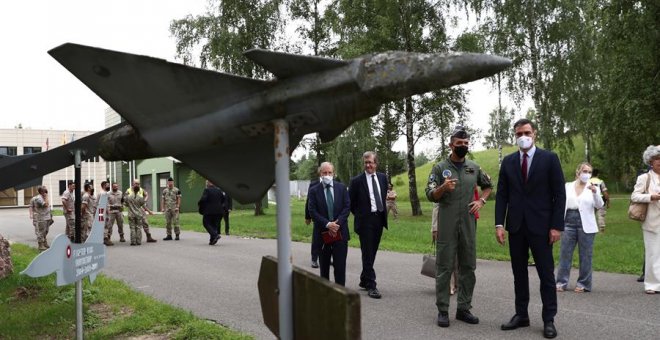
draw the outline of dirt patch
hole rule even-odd
[[[13,298],[18,301],[25,300],[38,296],[40,291],[41,291],[41,288],[37,287],[25,287],[21,286],[21,287],[16,288],[12,295]]]
[[[97,316],[104,325],[115,319],[127,317],[133,314],[133,310],[127,307],[122,307],[119,311],[115,312],[112,307],[106,304],[101,303],[97,304],[93,304],[88,307],[90,312]]]

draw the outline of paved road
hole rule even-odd
[[[275,338],[263,323],[256,285],[262,255],[276,255],[276,240],[249,239],[233,236],[223,237],[216,246],[209,246],[206,233],[183,232],[181,241],[161,241],[165,234],[164,228],[153,228],[153,235],[160,240],[155,244],[144,244],[139,247],[131,247],[125,242],[109,248],[105,274],[125,282],[136,289],[167,303],[189,310],[201,317],[214,320],[231,328],[254,335],[258,340]],[[500,324],[511,317],[514,309],[512,277],[509,262],[478,261],[473,313],[481,319],[480,325],[470,325],[454,320],[451,312],[451,327],[444,329],[435,326],[434,281],[419,274],[422,256],[380,251],[376,263],[379,288],[384,297],[380,300],[369,299],[361,290],[363,339],[499,339],[503,338],[518,339],[542,338],[541,306],[538,291],[538,279],[534,270],[530,268],[531,301],[530,305],[531,327],[505,332],[499,329]],[[658,339],[660,332],[660,295],[643,295],[643,288],[632,275],[612,274],[596,272],[594,276],[594,292],[582,294],[567,292],[559,294],[559,313],[555,321],[561,339]],[[0,209],[0,233],[14,242],[37,244],[26,209]],[[348,257],[347,286],[356,290],[361,268],[359,249],[350,248]],[[294,264],[309,270],[309,244],[294,243],[292,249]],[[64,231],[63,217],[57,217],[48,239]],[[456,308],[453,297],[450,308]],[[573,281],[577,273],[572,272]]]

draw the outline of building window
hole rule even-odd
[[[42,150],[42,148],[40,147],[24,147],[23,154],[27,154],[40,153]]]
[[[12,156],[16,156],[17,154],[17,147],[0,146],[0,155]]]

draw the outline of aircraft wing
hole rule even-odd
[[[205,178],[209,180],[229,194],[232,198],[244,204],[254,202],[262,198],[274,182],[274,171],[275,161],[272,135],[258,138],[244,144],[228,146],[224,145],[211,147],[193,153],[173,156],[177,159],[188,165]],[[292,136],[290,140],[290,151],[301,141],[302,136]]]
[[[243,54],[276,76],[279,80],[297,76],[324,71],[348,65],[348,61],[315,56],[307,56],[266,50],[262,49],[252,49]]]
[[[47,52],[108,104],[135,128],[142,132],[174,124],[186,119],[190,119],[210,113],[239,101],[270,86],[270,82],[211,71],[169,62],[165,60],[70,43],[66,43]]]
[[[73,154],[75,150],[79,150],[83,151],[82,160],[88,159],[98,155],[99,143],[100,137],[123,126],[125,124],[120,124],[101,131],[47,151],[28,155],[4,158],[0,159],[0,172],[3,174],[0,177],[0,190],[4,190],[11,187],[20,187],[21,184],[31,184],[35,183],[37,178],[74,164]]]

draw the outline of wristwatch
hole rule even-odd
[[[478,199],[485,205],[486,204],[486,200],[483,198]]]

